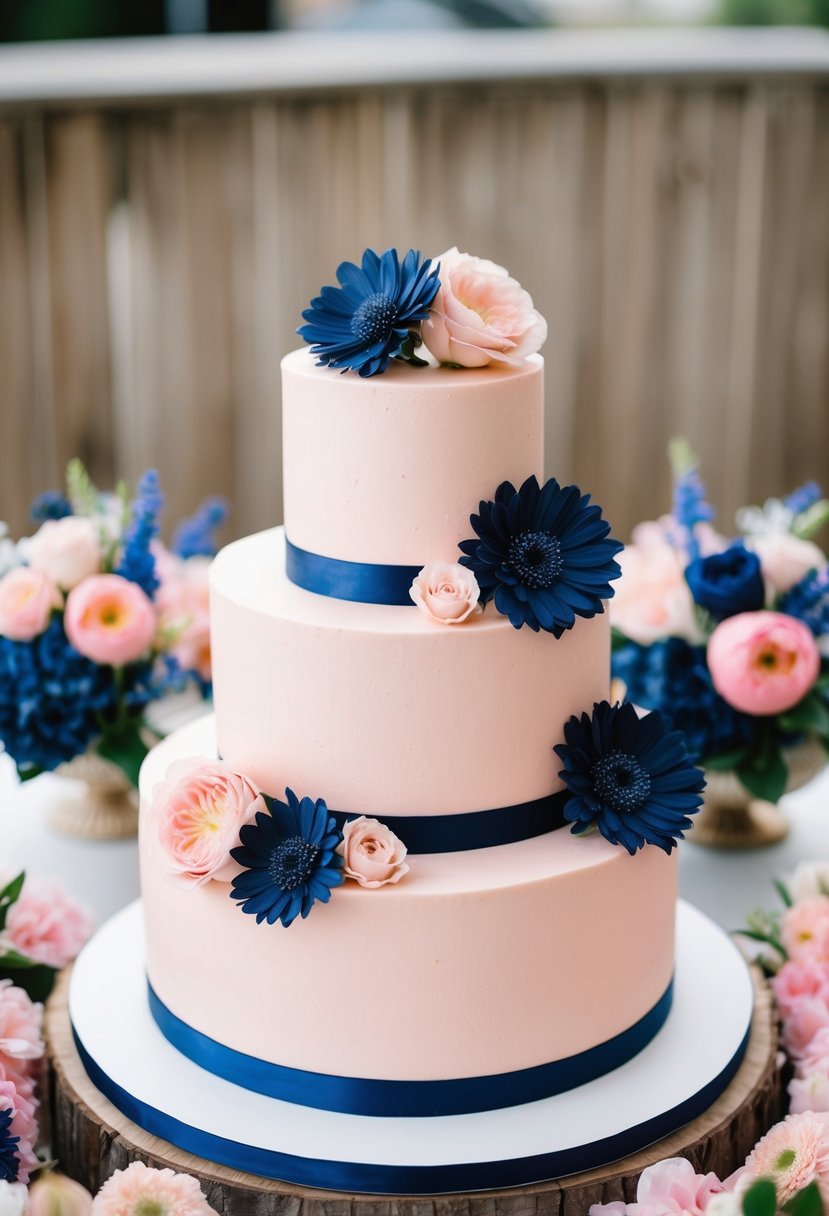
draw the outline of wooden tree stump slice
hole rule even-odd
[[[700,1173],[712,1170],[723,1178],[742,1163],[755,1143],[785,1112],[784,1082],[778,1063],[777,1021],[769,988],[758,972],[754,974],[755,1014],[746,1057],[729,1087],[704,1115],[673,1135],[628,1158],[593,1171],[519,1189],[422,1198],[354,1195],[304,1188],[235,1171],[191,1155],[143,1131],[118,1111],[90,1082],[73,1042],[68,1013],[69,972],[63,973],[46,1010],[48,1096],[51,1108],[52,1148],[61,1170],[94,1191],[115,1171],[137,1160],[158,1168],[167,1167],[197,1176],[212,1207],[223,1216],[441,1216],[528,1216],[533,1212],[562,1216],[585,1216],[591,1203],[633,1199],[639,1175],[645,1167],[665,1157],[680,1156],[689,1159]]]

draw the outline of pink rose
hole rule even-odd
[[[0,580],[0,634],[15,641],[29,641],[44,631],[49,624],[52,612],[62,606],[62,596],[46,574],[30,567],[21,566],[13,569]]]
[[[812,961],[822,963],[829,963],[829,897],[819,895],[801,900],[784,913],[781,923],[781,939],[790,959],[797,962]]]
[[[589,1210],[589,1216],[675,1216],[702,1216],[714,1196],[724,1192],[724,1186],[713,1173],[702,1175],[696,1173],[692,1164],[684,1158],[669,1158],[647,1167],[640,1176],[637,1186],[636,1202],[629,1204],[619,1201],[606,1204],[593,1204]]]
[[[777,531],[751,538],[748,545],[757,555],[760,560],[762,573],[771,599],[787,591],[813,570],[821,568],[826,564],[826,557],[817,545],[810,541],[798,537],[786,531]]]
[[[18,1165],[17,1177],[13,1180],[24,1184],[28,1183],[30,1175],[38,1167],[39,1163],[34,1150],[38,1139],[38,1129],[35,1102],[23,1096],[18,1090],[13,1081],[6,1079],[0,1079],[0,1110],[12,1112],[10,1131],[11,1135],[19,1138],[16,1154]]]
[[[449,625],[463,623],[472,616],[480,614],[482,610],[479,600],[480,591],[474,574],[460,565],[435,562],[426,565],[415,578],[410,589],[410,595],[417,607],[432,619],[440,623]]]
[[[258,790],[252,783],[220,762],[199,758],[176,761],[168,768],[165,780],[154,788],[151,813],[156,822],[158,837],[169,873],[178,886],[189,889],[212,880],[228,882],[241,871],[230,856],[230,850],[238,846],[240,829],[254,820],[256,813],[266,809]]]
[[[362,886],[368,888],[378,888],[388,883],[397,883],[410,869],[405,860],[407,853],[406,847],[393,832],[375,818],[360,817],[347,821],[343,829],[343,839],[337,851],[344,857],[344,872],[346,876],[354,879]]]
[[[3,937],[20,953],[38,962],[59,970],[73,961],[91,935],[94,928],[94,922],[90,911],[81,903],[72,898],[61,884],[55,881],[38,880],[27,877],[20,896],[9,910]]]
[[[458,251],[455,246],[434,261],[440,265],[440,286],[427,318],[421,325],[423,342],[438,361],[468,367],[479,367],[495,362],[518,365],[529,355],[539,350],[547,335],[546,321],[534,308],[530,295],[499,265]]]
[[[813,635],[806,625],[796,619],[777,612],[759,611],[738,614],[721,622],[715,629],[708,643],[708,663],[715,688],[731,706],[746,713],[759,716],[778,714],[796,705],[814,685],[820,671],[820,655]]]
[[[70,642],[81,654],[99,664],[120,667],[147,656],[156,633],[156,616],[150,599],[138,585],[116,574],[101,574],[87,579],[72,590],[67,599],[65,615],[65,629]]]
[[[652,523],[646,531],[641,525],[634,531],[638,542],[626,546],[618,556],[623,576],[615,585],[615,594],[610,603],[610,617],[612,625],[627,637],[641,645],[649,645],[660,639],[671,636],[680,637],[692,642],[699,642],[701,637],[695,616],[692,596],[685,580],[683,563],[678,552],[668,542],[658,525]]]
[[[829,968],[822,964],[809,958],[797,958],[786,962],[774,977],[772,985],[779,1008],[784,1018],[800,999],[807,997],[820,997],[829,1003]]]
[[[27,1216],[92,1216],[92,1197],[86,1189],[78,1183],[64,1176],[50,1172],[33,1184],[29,1194],[29,1208]]]
[[[26,554],[29,564],[47,574],[56,585],[65,591],[69,591],[85,579],[99,572],[101,568],[102,556],[98,531],[92,519],[82,516],[69,516],[64,518],[45,522],[38,531],[27,543]]]

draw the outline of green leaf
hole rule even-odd
[[[676,436],[669,441],[668,448],[669,460],[673,477],[679,478],[698,466],[698,459],[689,441],[683,436]]]
[[[36,961],[14,950],[11,949],[3,952],[0,956],[0,967],[12,969],[32,969],[39,965]]]
[[[16,902],[20,895],[25,881],[25,871],[19,874],[6,885],[0,892],[0,933],[5,929],[8,912],[12,905]]]
[[[777,1209],[777,1199],[775,1183],[769,1179],[761,1178],[752,1184],[746,1191],[743,1197],[742,1206],[744,1216],[775,1216]]]
[[[702,763],[701,767],[715,771],[735,771],[745,760],[750,752],[747,748],[741,748],[706,758]]]
[[[778,744],[768,735],[765,740],[756,746],[736,769],[737,776],[750,794],[757,798],[776,804],[784,793],[788,776],[788,771]]]
[[[131,784],[137,789],[140,768],[149,750],[141,737],[138,723],[129,723],[125,728],[105,732],[96,749],[99,755],[120,767]]]
[[[782,1211],[793,1216],[823,1216],[824,1207],[817,1183],[813,1181],[796,1194],[784,1205]]]
[[[96,514],[99,508],[100,494],[91,479],[85,467],[79,458],[75,457],[69,461],[66,475],[67,495],[75,514],[88,516]]]
[[[778,717],[778,721],[782,730],[791,733],[809,733],[816,734],[825,738],[829,736],[829,708],[821,695],[813,689],[804,699],[792,708]]]
[[[733,936],[741,936],[760,943],[770,946],[781,955],[784,961],[787,961],[789,956],[782,942],[766,934],[745,928],[731,931]]]
[[[28,765],[23,767],[17,765],[18,778],[22,784],[40,775],[44,770],[37,766],[33,765]]]
[[[0,959],[0,979],[11,979],[15,985],[26,991],[32,1000],[42,1002],[46,1000],[52,992],[57,974],[56,970],[44,964],[29,963],[27,967],[9,962],[9,956],[3,955]]]
[[[773,884],[781,900],[786,908],[790,908],[794,905],[794,901],[787,887],[781,880],[775,879]]]
[[[802,539],[808,539],[816,535],[829,520],[829,500],[822,499],[795,517],[790,530],[796,536]]]

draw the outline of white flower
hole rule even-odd
[[[784,883],[794,902],[798,903],[805,899],[822,895],[829,895],[829,862],[801,862]]]
[[[16,543],[8,536],[8,525],[0,520],[0,579],[12,569],[22,564],[22,556]]]
[[[762,507],[746,506],[736,512],[736,522],[738,530],[745,536],[766,536],[789,532],[795,517],[794,513],[781,499],[769,498]]]
[[[4,1181],[0,1181],[0,1216],[24,1216],[28,1207],[27,1188],[21,1184]]]

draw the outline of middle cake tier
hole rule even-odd
[[[285,542],[282,528],[242,539],[221,551],[210,573],[214,690],[219,753],[269,795],[282,796],[287,785],[300,795],[325,799],[332,811],[373,816],[445,816],[525,806],[561,790],[554,745],[562,741],[564,723],[609,695],[610,633],[607,614],[580,620],[560,638],[515,627],[492,609],[460,628],[437,625],[414,608],[359,604],[319,596],[296,587],[285,577]]]

